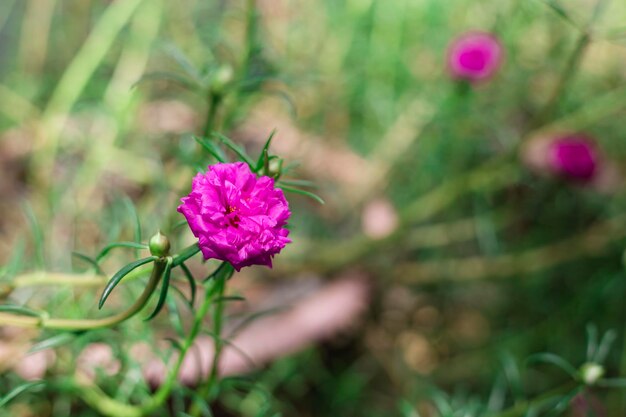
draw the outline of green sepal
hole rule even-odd
[[[143,258],[135,261],[128,264],[122,268],[110,279],[102,293],[101,297],[99,301],[99,309],[101,309],[111,292],[128,273],[142,265],[152,262],[158,258],[155,256],[151,256],[149,257]]]
[[[166,300],[170,282],[172,265],[173,262],[171,257],[167,258],[167,262],[164,270],[162,276],[161,290],[157,304],[155,309],[144,321],[148,321],[154,318],[161,310]]]

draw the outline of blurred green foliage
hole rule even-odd
[[[275,142],[308,140],[325,153],[328,166],[308,165],[303,154],[303,172],[318,184],[327,205],[321,208],[304,198],[292,197],[294,248],[277,258],[275,272],[253,271],[256,277],[280,283],[311,271],[328,280],[349,269],[365,270],[372,283],[371,307],[355,332],[277,361],[250,376],[224,379],[215,415],[356,416],[548,415],[560,402],[533,410],[521,406],[569,385],[570,377],[550,367],[527,367],[523,360],[535,352],[552,352],[579,367],[586,356],[585,328],[590,322],[620,334],[605,362],[607,377],[626,376],[626,283],[622,258],[626,233],[623,186],[604,193],[531,172],[521,163],[520,148],[538,132],[559,128],[591,134],[611,161],[623,170],[626,153],[625,109],[626,4],[620,1],[490,0],[347,0],[299,1],[275,0],[255,1],[65,0],[0,1],[0,190],[2,285],[30,271],[85,272],[92,266],[72,256],[72,251],[92,255],[112,241],[139,242],[159,228],[172,231],[180,220],[173,210],[195,170],[203,169],[208,159],[194,140],[208,117],[214,130],[241,138],[253,156],[263,145],[246,139],[245,126],[254,115],[263,120],[254,135],[265,140],[274,127],[279,127]],[[101,389],[120,401],[138,402],[151,391],[128,352],[134,343],[163,339],[160,329],[136,319],[114,329],[73,335],[44,332],[37,340],[57,347],[57,362],[46,373],[46,386],[19,394],[0,415],[27,416],[95,415],[72,394],[73,361],[88,343],[107,342],[122,362],[117,376],[97,375]],[[459,34],[476,29],[496,33],[506,49],[505,65],[491,82],[465,89],[450,80],[445,68],[446,45]],[[64,286],[21,288],[16,299],[71,318],[97,315],[94,291]],[[384,240],[366,237],[361,229],[361,209],[373,198],[388,198],[400,216],[400,230]],[[626,413],[625,390],[584,389],[613,416]],[[207,103],[218,82],[228,85],[230,77],[247,82],[228,87],[216,115]],[[120,250],[101,266],[109,273],[134,259],[132,250]],[[343,170],[364,180],[354,185],[327,167],[355,159],[366,161]],[[24,382],[9,370],[0,376],[0,398]],[[131,302],[141,290],[142,283],[132,279],[120,304]],[[192,395],[179,386],[168,407],[173,410]],[[296,137],[280,136],[284,122]],[[352,159],[332,159],[335,154],[348,153]]]

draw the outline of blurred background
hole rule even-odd
[[[246,268],[228,283],[230,292],[247,298],[228,307],[228,327],[239,350],[226,351],[222,373],[250,382],[252,389],[225,385],[213,415],[356,416],[533,416],[538,415],[621,416],[626,413],[626,391],[587,388],[568,397],[558,397],[571,378],[555,366],[527,364],[529,354],[551,351],[578,367],[586,361],[590,324],[617,337],[604,363],[606,377],[626,376],[626,280],[622,258],[626,233],[626,200],[621,176],[626,159],[626,2],[605,0],[256,0],[1,0],[0,7],[0,292],[5,303],[25,305],[63,318],[107,315],[95,306],[106,278],[137,257],[133,250],[116,250],[101,264],[102,274],[73,251],[92,256],[113,241],[145,241],[160,228],[178,249],[194,241],[175,209],[195,173],[213,161],[193,139],[210,125],[257,155],[274,128],[273,153],[296,165],[285,176],[313,181],[324,205],[300,195],[290,195],[292,242],[275,260],[273,269]],[[48,382],[40,391],[23,393],[0,411],[1,416],[97,416],[69,390],[66,379],[81,373],[119,401],[139,402],[160,382],[174,327],[190,315],[174,294],[165,313],[149,325],[137,318],[113,329],[73,334],[0,326],[0,397],[29,379]],[[477,29],[497,36],[504,52],[504,61],[493,78],[473,85],[452,79],[445,63],[449,44],[460,35]],[[591,181],[572,181],[546,169],[545,142],[569,133],[586,135],[595,145],[599,175]],[[133,280],[116,294],[108,311],[127,305],[141,291],[144,280]],[[552,394],[563,407],[523,407]],[[199,362],[211,344],[209,337],[198,342]],[[205,276],[210,267],[195,259],[193,272]],[[176,415],[176,396],[161,415]],[[211,102],[205,88],[219,92],[219,103]],[[182,383],[193,385],[194,377],[184,373]],[[183,384],[176,394],[184,402]]]

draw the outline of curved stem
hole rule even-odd
[[[0,313],[0,324],[7,325],[30,328],[39,328],[76,331],[77,330],[89,330],[99,328],[108,327],[122,322],[138,313],[146,304],[154,291],[160,279],[165,267],[166,263],[165,259],[159,259],[154,262],[153,269],[149,280],[144,290],[138,299],[126,310],[109,317],[98,319],[65,319],[42,317],[27,317],[6,313]]]
[[[233,268],[228,264],[225,272],[216,277],[213,288],[205,292],[205,296],[203,302],[194,316],[194,320],[190,331],[183,344],[177,360],[174,366],[169,372],[166,380],[159,388],[149,403],[142,406],[142,411],[143,415],[150,415],[166,401],[170,394],[187,353],[192,346],[201,329],[205,317],[212,303],[215,299],[216,295],[222,292],[226,281],[234,272]]]
[[[203,399],[208,397],[209,401],[213,399],[211,395],[212,388],[214,387],[218,377],[219,361],[223,347],[221,336],[223,321],[224,302],[222,299],[225,289],[225,281],[232,272],[226,274],[224,279],[218,280],[215,285],[216,299],[213,317],[213,334],[215,350],[210,373],[208,379],[197,388],[198,397]],[[193,417],[199,417],[201,410],[197,403],[193,403],[189,414]]]

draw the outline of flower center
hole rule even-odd
[[[237,228],[240,221],[239,217],[236,213],[239,209],[235,206],[228,205],[226,208],[225,214],[228,218],[228,221],[231,226]]]

